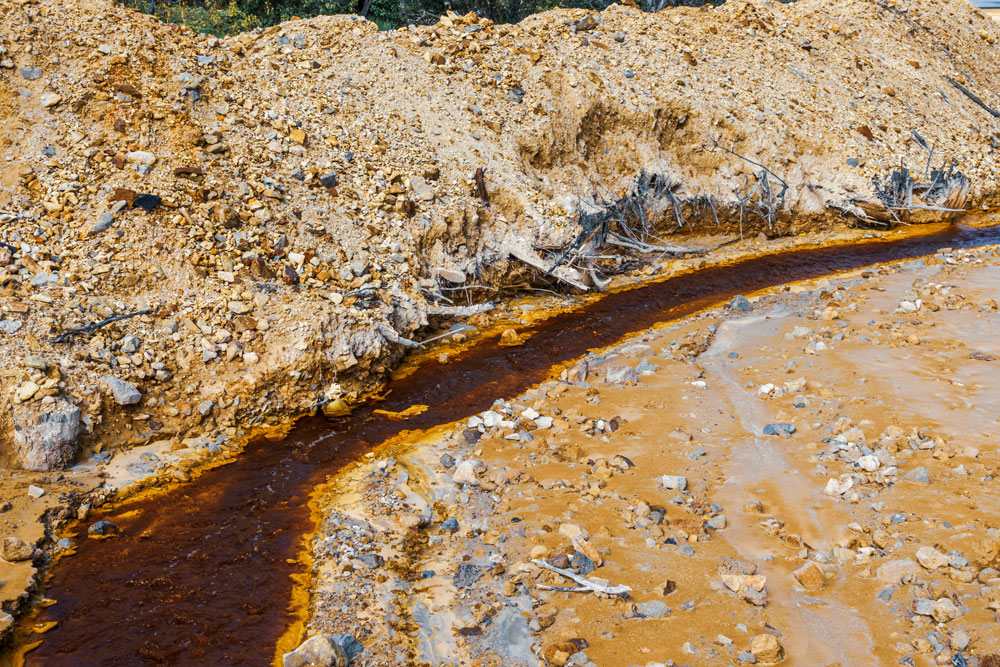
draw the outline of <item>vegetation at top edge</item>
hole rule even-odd
[[[375,22],[382,29],[392,29],[411,24],[433,24],[448,10],[461,14],[471,12],[499,23],[514,23],[532,14],[560,7],[572,7],[602,10],[617,0],[462,0],[118,0],[121,4],[155,15],[165,21],[184,25],[198,32],[221,36],[234,34],[262,26],[273,25],[295,17],[306,18],[319,15],[360,14]],[[702,6],[706,0],[636,0],[644,11],[656,11],[671,6]]]

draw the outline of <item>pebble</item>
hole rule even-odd
[[[94,234],[99,234],[110,228],[114,220],[114,215],[111,213],[103,213],[97,220],[92,228],[91,233]]]
[[[670,490],[684,491],[687,487],[687,478],[683,476],[671,475],[662,475],[657,478],[662,488]]]

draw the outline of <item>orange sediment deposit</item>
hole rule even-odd
[[[350,633],[363,638],[366,651],[355,664],[474,665],[731,665],[994,664],[1000,633],[996,622],[1000,529],[995,478],[1000,460],[993,434],[1000,383],[992,366],[1000,357],[995,338],[1000,259],[996,247],[945,250],[919,261],[884,264],[789,284],[636,333],[622,343],[591,351],[564,373],[554,373],[523,393],[506,395],[453,428],[422,435],[347,470],[325,496],[324,538],[313,541],[316,577],[308,634]],[[434,513],[414,540],[412,527],[428,506]]]
[[[349,418],[303,418],[280,443],[262,437],[248,443],[237,459],[159,495],[145,497],[87,519],[112,521],[122,531],[118,538],[100,541],[77,537],[77,552],[54,568],[46,591],[58,604],[39,611],[33,622],[60,622],[28,656],[28,664],[110,663],[143,660],[268,664],[272,656],[260,646],[274,646],[296,617],[289,608],[294,576],[306,572],[298,557],[302,535],[312,530],[308,505],[311,491],[329,475],[402,431],[419,431],[487,410],[497,397],[515,395],[544,380],[553,366],[610,344],[629,333],[696,312],[739,293],[747,293],[799,279],[930,254],[942,247],[969,247],[997,241],[996,229],[947,226],[922,235],[901,235],[898,239],[779,253],[685,273],[674,278],[614,294],[536,324],[520,347],[500,347],[496,338],[483,340],[444,362],[427,359],[420,369],[389,384],[380,402],[358,407]],[[398,413],[417,405],[429,405],[429,409],[399,422],[374,414],[375,409]]]

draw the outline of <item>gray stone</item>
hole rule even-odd
[[[64,399],[58,399],[55,406],[40,413],[36,412],[35,404],[24,406],[16,413],[14,423],[14,452],[20,466],[26,470],[39,471],[51,471],[65,468],[76,457],[81,420],[80,409]]]
[[[466,588],[470,587],[480,579],[482,575],[482,568],[471,563],[461,563],[458,567],[453,579],[454,583],[457,588]]]
[[[134,354],[140,349],[141,343],[139,338],[131,333],[122,338],[121,349],[123,353],[130,354]]]
[[[24,67],[19,69],[19,72],[22,77],[28,80],[35,80],[39,79],[42,75],[42,70],[37,67]]]
[[[578,574],[585,576],[591,573],[595,570],[595,565],[591,558],[582,552],[576,550],[570,562],[571,567],[575,569]]]
[[[624,365],[609,365],[606,369],[605,374],[605,382],[611,384],[636,384],[638,381],[638,375],[635,369],[630,366]]]
[[[708,520],[706,524],[709,529],[714,530],[724,530],[727,526],[727,519],[724,514],[720,514]]]
[[[753,307],[752,303],[745,297],[741,295],[737,295],[728,303],[727,308],[731,311],[737,313],[747,313],[752,311]]]
[[[902,479],[919,484],[928,485],[930,482],[928,471],[925,467],[918,467],[904,475]]]
[[[142,394],[133,384],[110,375],[106,375],[101,379],[105,385],[111,392],[116,402],[120,405],[132,405],[137,403],[142,399]]]
[[[456,533],[459,529],[459,523],[457,519],[452,516],[444,521],[441,525],[441,531],[447,533],[452,534]]]
[[[205,416],[209,415],[212,411],[214,407],[214,403],[210,400],[200,401],[198,405],[198,410],[201,415]]]
[[[766,425],[765,425],[762,432],[766,435],[784,435],[789,438],[796,430],[795,424],[785,423],[771,423]]]
[[[319,177],[320,182],[322,186],[328,189],[335,187],[337,184],[337,175],[332,172],[323,175]]]
[[[368,262],[361,260],[356,260],[351,262],[349,266],[353,274],[358,277],[362,277],[369,272],[369,266]]]
[[[0,332],[13,335],[18,332],[23,326],[23,322],[16,319],[0,319]]]
[[[32,558],[34,551],[34,547],[20,538],[13,536],[9,536],[4,538],[1,548],[3,559],[9,562],[18,562],[28,560]]]
[[[644,617],[649,618],[663,618],[671,613],[670,607],[660,600],[653,600],[641,603],[636,605],[638,613]]]
[[[105,213],[100,216],[94,225],[91,231],[92,234],[99,234],[110,228],[114,220],[114,214],[110,213]]]

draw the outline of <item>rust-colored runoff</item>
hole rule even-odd
[[[628,334],[696,311],[740,293],[859,267],[930,254],[944,247],[960,248],[1000,242],[1000,228],[953,227],[891,241],[790,251],[699,270],[610,296],[537,324],[521,347],[499,347],[496,339],[484,340],[443,365],[429,359],[419,370],[390,384],[387,396],[377,404],[363,407],[347,418],[312,417],[301,420],[283,441],[252,441],[238,459],[160,495],[144,497],[92,517],[88,522],[106,518],[123,528],[121,537],[104,541],[86,540],[84,525],[77,530],[78,552],[55,566],[46,594],[59,602],[39,612],[37,622],[58,622],[27,657],[27,665],[106,666],[177,665],[268,665],[277,641],[295,617],[290,602],[294,576],[305,569],[296,558],[302,535],[311,529],[308,494],[323,478],[400,431],[428,428],[486,410],[496,398],[514,396],[546,378],[552,366],[608,345]],[[404,421],[394,421],[372,410],[399,412],[419,403],[431,408]]]

